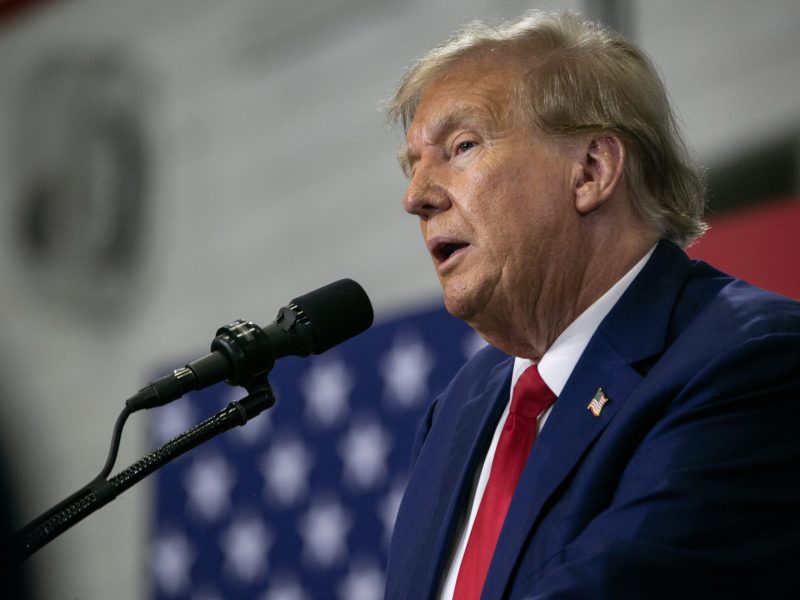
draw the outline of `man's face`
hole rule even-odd
[[[577,178],[576,163],[560,145],[542,135],[510,108],[516,67],[496,61],[481,60],[460,65],[426,87],[406,137],[407,147],[401,161],[411,181],[404,199],[404,210],[419,217],[422,233],[443,288],[446,307],[454,315],[467,321],[489,339],[498,327],[509,326],[518,318],[549,318],[564,287],[564,274],[576,252],[577,220],[572,191]]]

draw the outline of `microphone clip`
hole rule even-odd
[[[251,381],[263,379],[272,369],[275,363],[275,356],[271,347],[269,338],[263,329],[251,322],[238,319],[231,323],[218,329],[210,348],[212,352],[218,352],[228,360],[230,375],[224,380],[230,384],[248,388]],[[204,387],[205,381],[199,381],[199,387]],[[197,373],[198,369],[192,369]]]

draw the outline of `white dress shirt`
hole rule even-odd
[[[579,359],[600,324],[647,262],[654,251],[654,247],[604,294],[574,320],[560,335],[542,357],[538,364],[539,373],[544,381],[558,398]],[[441,600],[452,600],[459,570],[470,534],[482,497],[487,485],[498,441],[508,414],[514,387],[521,374],[534,362],[517,357],[514,362],[509,398],[495,430],[490,446],[479,473],[468,509],[463,513],[469,515],[467,521],[460,526],[449,567],[444,578],[440,596]],[[552,409],[552,405],[538,418],[537,433],[541,431]]]

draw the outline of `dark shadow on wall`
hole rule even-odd
[[[708,210],[709,216],[774,198],[784,198],[800,195],[800,135],[791,135],[770,142],[709,168],[708,173]]]

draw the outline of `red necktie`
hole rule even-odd
[[[523,372],[515,385],[508,417],[504,425],[497,445],[488,483],[482,498],[468,541],[457,579],[453,600],[474,600],[479,599],[499,535],[516,486],[536,436],[537,418],[557,399],[539,375],[536,365],[532,365]]]

